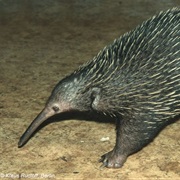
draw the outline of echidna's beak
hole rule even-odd
[[[42,123],[50,117],[56,114],[55,113],[52,109],[50,109],[46,108],[42,110],[39,114],[33,121],[21,137],[18,143],[18,147],[22,147],[29,139],[31,136]]]

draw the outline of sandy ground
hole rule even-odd
[[[63,121],[56,121],[47,125],[35,134],[25,146],[19,149],[17,145],[19,138],[31,122],[42,109],[46,100],[55,84],[62,78],[74,70],[81,64],[91,59],[106,45],[110,43],[125,32],[133,28],[144,20],[155,14],[158,11],[180,5],[178,0],[151,1],[115,0],[102,0],[94,1],[90,0],[62,1],[55,0],[33,1],[1,0],[0,3],[0,140],[1,144],[0,151],[0,179],[93,179],[176,179],[180,179],[180,135],[179,131],[180,123],[177,122],[168,126],[145,148],[129,157],[127,161],[121,169],[116,169],[100,168],[99,157],[113,148],[115,140],[115,132],[113,123],[99,122],[94,119],[90,121],[73,118]],[[109,140],[104,142],[100,141],[102,137],[109,137]]]

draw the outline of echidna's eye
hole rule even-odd
[[[55,106],[52,107],[52,109],[56,112],[60,111],[59,110],[59,107],[55,105]]]

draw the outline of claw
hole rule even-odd
[[[122,167],[122,166],[124,163],[127,157],[127,156],[114,153],[113,151],[110,152],[100,157],[102,158],[99,159],[99,163],[100,162],[104,163],[99,167],[102,168],[106,167],[111,168],[118,168]]]
[[[108,167],[108,158],[107,160],[106,155],[102,155],[100,159],[99,160],[100,164],[101,163],[103,164],[100,166],[100,170],[101,169],[105,167]]]
[[[106,155],[102,155],[100,159],[99,158],[99,162],[100,162],[103,164],[99,167],[101,168],[108,167],[108,159]]]
[[[103,154],[99,160],[99,162],[103,162],[105,160],[106,156],[104,155]]]
[[[107,166],[103,163],[100,167],[100,169],[102,169],[106,167]]]

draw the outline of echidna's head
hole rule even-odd
[[[45,107],[34,120],[22,136],[19,142],[19,147],[23,146],[30,137],[39,126],[43,122],[52,116],[58,114],[65,112],[72,111],[88,111],[92,109],[93,109],[94,103],[99,95],[100,91],[99,92],[99,88],[93,87],[86,88],[83,80],[82,77],[77,76],[73,74],[73,75],[70,76],[65,78],[58,83],[53,90],[45,106]]]
[[[46,104],[47,108],[51,109],[57,113],[65,112],[74,110],[77,111],[88,111],[92,109],[92,105],[94,100],[95,100],[96,95],[98,95],[99,91],[99,89],[95,87],[88,87],[87,89],[86,85],[82,79],[82,77],[76,76],[72,75],[74,76],[70,76],[62,80],[56,85],[51,94]]]

